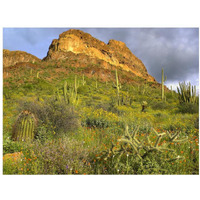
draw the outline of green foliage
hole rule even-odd
[[[57,64],[49,66],[46,64],[40,68],[40,75],[37,80],[36,75],[37,71],[34,67],[31,77],[30,74],[30,69],[24,69],[20,68],[10,72],[4,83],[3,137],[3,147],[4,155],[8,153],[14,153],[22,151],[23,155],[21,159],[15,163],[13,160],[4,160],[3,173],[5,174],[106,174],[199,174],[199,119],[197,104],[179,105],[178,93],[165,92],[166,101],[160,101],[160,88],[155,84],[152,86],[141,78],[133,77],[134,83],[125,83],[126,77],[121,71],[111,71],[112,79],[115,75],[115,83],[114,87],[110,78],[107,83],[101,82],[97,79],[84,76],[83,68],[67,67],[63,60],[58,70]],[[12,134],[12,126],[16,120],[17,113],[25,110],[31,112],[38,120],[37,132],[35,138],[31,144],[22,142],[15,142],[10,139]],[[148,103],[148,112],[141,112],[141,105],[144,100]],[[181,142],[176,139],[170,140],[178,133],[177,137],[184,138],[188,136],[187,142]],[[72,98],[77,94],[78,103],[73,104]],[[128,124],[129,129],[128,133],[124,134],[125,124]],[[121,87],[118,79],[123,80],[123,87]],[[160,139],[159,138],[159,133],[165,133]],[[157,134],[150,128],[155,127]],[[134,131],[139,124],[139,131]],[[117,86],[120,88],[118,93]],[[87,84],[83,81],[87,80]],[[96,90],[96,83],[98,87]],[[188,105],[192,107],[187,108]]]
[[[22,146],[23,148],[23,143],[21,142],[16,142],[9,139],[5,139],[3,145],[3,155],[8,153],[12,153],[21,151]]]
[[[164,110],[169,108],[169,106],[166,102],[162,101],[152,101],[151,104],[151,108],[154,110]]]
[[[188,113],[192,114],[200,112],[199,111],[199,105],[198,104],[188,103],[182,103],[178,106],[179,112],[184,113]]]
[[[118,140],[118,144],[116,145],[113,144],[111,148],[106,151],[98,158],[100,163],[102,159],[107,162],[106,167],[110,169],[112,174],[169,174],[170,172],[166,166],[173,162],[185,159],[183,158],[185,157],[177,155],[175,149],[170,148],[171,143],[187,142],[188,138],[181,139],[177,139],[179,133],[174,133],[173,135],[168,132],[164,133],[159,133],[154,129],[152,129],[153,133],[151,132],[146,132],[146,134],[141,134],[144,138],[141,140],[138,139],[138,133],[139,127],[136,127],[132,134],[129,133],[128,126],[126,126],[125,134]],[[156,139],[154,143],[150,140],[151,134],[155,134]],[[160,145],[162,140],[162,146]]]
[[[80,94],[87,94],[89,90],[89,87],[85,85],[83,87],[83,85],[77,88],[77,93]]]
[[[11,99],[12,94],[11,90],[7,87],[4,87],[3,92],[3,96],[4,94],[5,99]]]
[[[59,102],[53,98],[51,99],[47,99],[41,102],[33,101],[35,102],[28,102],[22,103],[21,107],[25,109],[30,110],[37,117],[39,125],[37,137],[39,138],[42,137],[47,137],[47,135],[52,134],[54,135],[52,136],[58,136],[67,132],[72,131],[78,128],[80,124],[77,112],[70,106],[66,105],[64,101]],[[43,128],[40,127],[42,126]]]
[[[199,116],[195,119],[194,126],[197,130],[198,128],[199,130]]]
[[[83,143],[68,139],[69,138],[64,138],[64,139],[45,141],[43,144],[38,141],[34,142],[31,146],[26,146],[22,151],[22,155],[20,159],[15,161],[12,157],[8,158],[9,159],[4,159],[3,173],[6,174],[81,174],[88,173],[92,174],[93,172],[88,160],[89,152],[83,147]]]
[[[89,108],[83,108],[83,113],[85,113],[81,116],[83,116],[82,123],[85,126],[92,127],[105,128],[111,126],[117,122],[118,122],[118,118],[114,113],[105,111],[101,108],[99,109],[93,110]]]
[[[38,155],[37,158],[38,162],[42,164],[42,168],[38,172],[38,174],[82,174],[86,172],[88,172],[92,173],[91,169],[90,171],[90,166],[88,166],[86,160],[87,160],[88,152],[83,148],[83,144],[74,140],[70,140],[66,138],[62,139],[49,141],[47,141],[43,144],[37,143],[33,146],[33,150],[36,155]]]

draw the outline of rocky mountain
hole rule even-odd
[[[95,64],[100,66],[106,69],[111,69],[119,68],[134,75],[141,77],[148,81],[155,82],[155,79],[150,75],[148,73],[146,68],[140,59],[137,58],[123,42],[114,40],[110,40],[107,44],[93,37],[89,34],[79,30],[71,29],[67,31],[60,34],[58,39],[54,39],[51,44],[48,51],[47,56],[42,60],[47,61],[52,61],[65,60],[66,62],[70,60],[76,60],[75,66],[79,67],[80,66],[85,67],[89,64]]]
[[[140,59],[135,56],[126,45],[126,44],[120,41],[110,40],[107,44],[93,37],[89,34],[79,30],[71,29],[67,31],[60,34],[58,39],[54,39],[49,47],[49,51],[47,52],[47,56],[41,60],[35,56],[25,52],[21,51],[15,51],[3,50],[3,63],[4,69],[9,70],[9,65],[12,69],[12,66],[19,67],[36,67],[40,67],[44,66],[53,65],[57,67],[69,66],[79,68],[83,68],[82,73],[89,77],[99,77],[102,81],[111,80],[112,72],[113,70],[118,69],[122,72],[121,81],[123,78],[124,82],[131,82],[133,77],[135,77],[135,80],[139,77],[147,81],[157,84],[156,80],[150,75],[148,73],[146,68]]]
[[[18,63],[31,62],[31,63],[40,62],[41,60],[35,56],[30,54],[23,51],[10,51],[6,49],[4,49],[3,52],[3,67],[13,66],[14,65]]]

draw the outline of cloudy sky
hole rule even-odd
[[[150,74],[159,82],[161,81],[161,69],[163,66],[167,79],[166,84],[168,87],[173,84],[173,90],[178,83],[178,82],[189,81],[194,85],[199,85],[199,28],[76,28],[91,34],[94,37],[106,43],[111,39],[123,41],[132,52],[136,56],[141,59]],[[22,50],[41,58],[45,57],[52,40],[58,38],[60,33],[68,30],[70,28],[3,28],[3,48],[10,50]]]

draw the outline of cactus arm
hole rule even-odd
[[[154,146],[155,147],[157,147],[160,141],[162,136],[160,135],[159,135]]]

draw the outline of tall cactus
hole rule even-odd
[[[118,89],[117,90],[117,97],[118,107],[120,104],[120,92],[121,84],[119,84],[118,76],[117,69],[115,70],[116,74],[115,72],[116,76],[116,86],[114,83],[114,88]]]
[[[165,76],[164,78],[164,69],[162,67],[162,100],[166,99],[165,98],[164,93],[164,82],[166,81],[167,77]]]
[[[65,81],[64,84],[63,89],[63,93],[65,102],[68,102],[67,97],[67,81]]]
[[[13,127],[13,131],[12,138],[14,141],[32,141],[34,139],[34,135],[37,124],[37,121],[34,115],[30,112],[26,110],[20,113]]]
[[[198,102],[196,94],[196,86],[192,86],[190,82],[187,85],[184,81],[183,83],[179,83],[179,87],[177,87],[178,95],[179,95],[179,99],[180,103],[192,103],[194,104]]]
[[[37,79],[39,79],[39,72],[37,72],[37,76],[36,74]]]
[[[77,84],[77,77],[75,76],[74,86],[68,89],[67,86],[67,81],[64,82],[63,91],[64,99],[67,104],[72,104],[74,107],[74,105],[78,105],[79,101],[79,96],[78,98],[77,90],[79,86],[79,84]]]
[[[82,82],[83,87],[86,83],[84,76],[84,75],[83,73]]]

